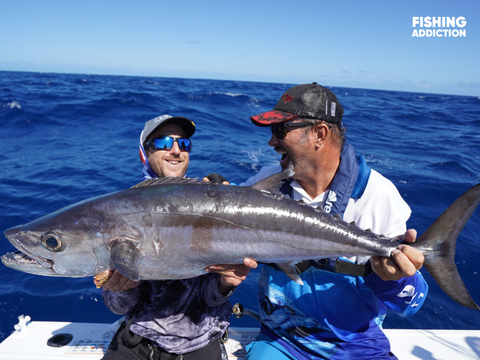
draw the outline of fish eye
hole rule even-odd
[[[59,236],[56,234],[52,232],[48,232],[44,234],[43,233],[41,240],[42,244],[47,250],[55,252],[62,250],[62,243]]]

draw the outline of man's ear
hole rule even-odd
[[[330,132],[330,130],[328,126],[324,123],[320,123],[320,124],[315,125],[314,129],[316,136],[316,145],[319,147],[324,144]]]

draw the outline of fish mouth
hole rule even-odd
[[[53,261],[46,259],[42,258],[40,262],[36,259],[25,253],[20,251],[15,252],[6,254],[1,257],[2,263],[6,266],[15,270],[37,275],[52,276],[58,276],[53,269]]]
[[[28,243],[29,239],[26,231],[14,232],[14,228],[4,231],[4,234],[11,243],[13,245],[20,251],[5,254],[1,257],[2,263],[6,266],[16,270],[33,274],[52,276],[57,276],[54,269],[54,263],[51,259],[44,258],[38,255],[34,255],[29,251],[26,248],[23,243]]]

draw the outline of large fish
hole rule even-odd
[[[245,257],[251,257],[262,263],[275,263],[294,280],[301,282],[292,264],[301,260],[346,256],[388,256],[401,242],[360,228],[353,223],[348,224],[340,218],[293,200],[278,192],[280,180],[292,175],[285,171],[269,177],[250,187],[227,186],[177,178],[147,180],[129,189],[93,198],[67,207],[26,224],[6,230],[5,235],[20,252],[5,254],[1,261],[10,268],[38,275],[72,277],[94,276],[108,269],[116,269],[131,279],[174,279],[189,278],[205,274],[204,268],[211,264],[242,263]],[[469,190],[450,206],[412,246],[424,254],[426,268],[444,291],[457,302],[467,307],[480,309],[470,296],[457,271],[454,259],[456,239],[480,201],[480,183]]]

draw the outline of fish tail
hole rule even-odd
[[[480,202],[480,184],[477,184],[462,195],[451,205],[438,218],[418,239],[415,243],[417,249],[423,252],[425,257],[424,264],[428,271],[444,292],[461,305],[474,309],[480,310],[480,307],[474,302],[464,284],[458,272],[454,259],[457,238],[460,233]]]

